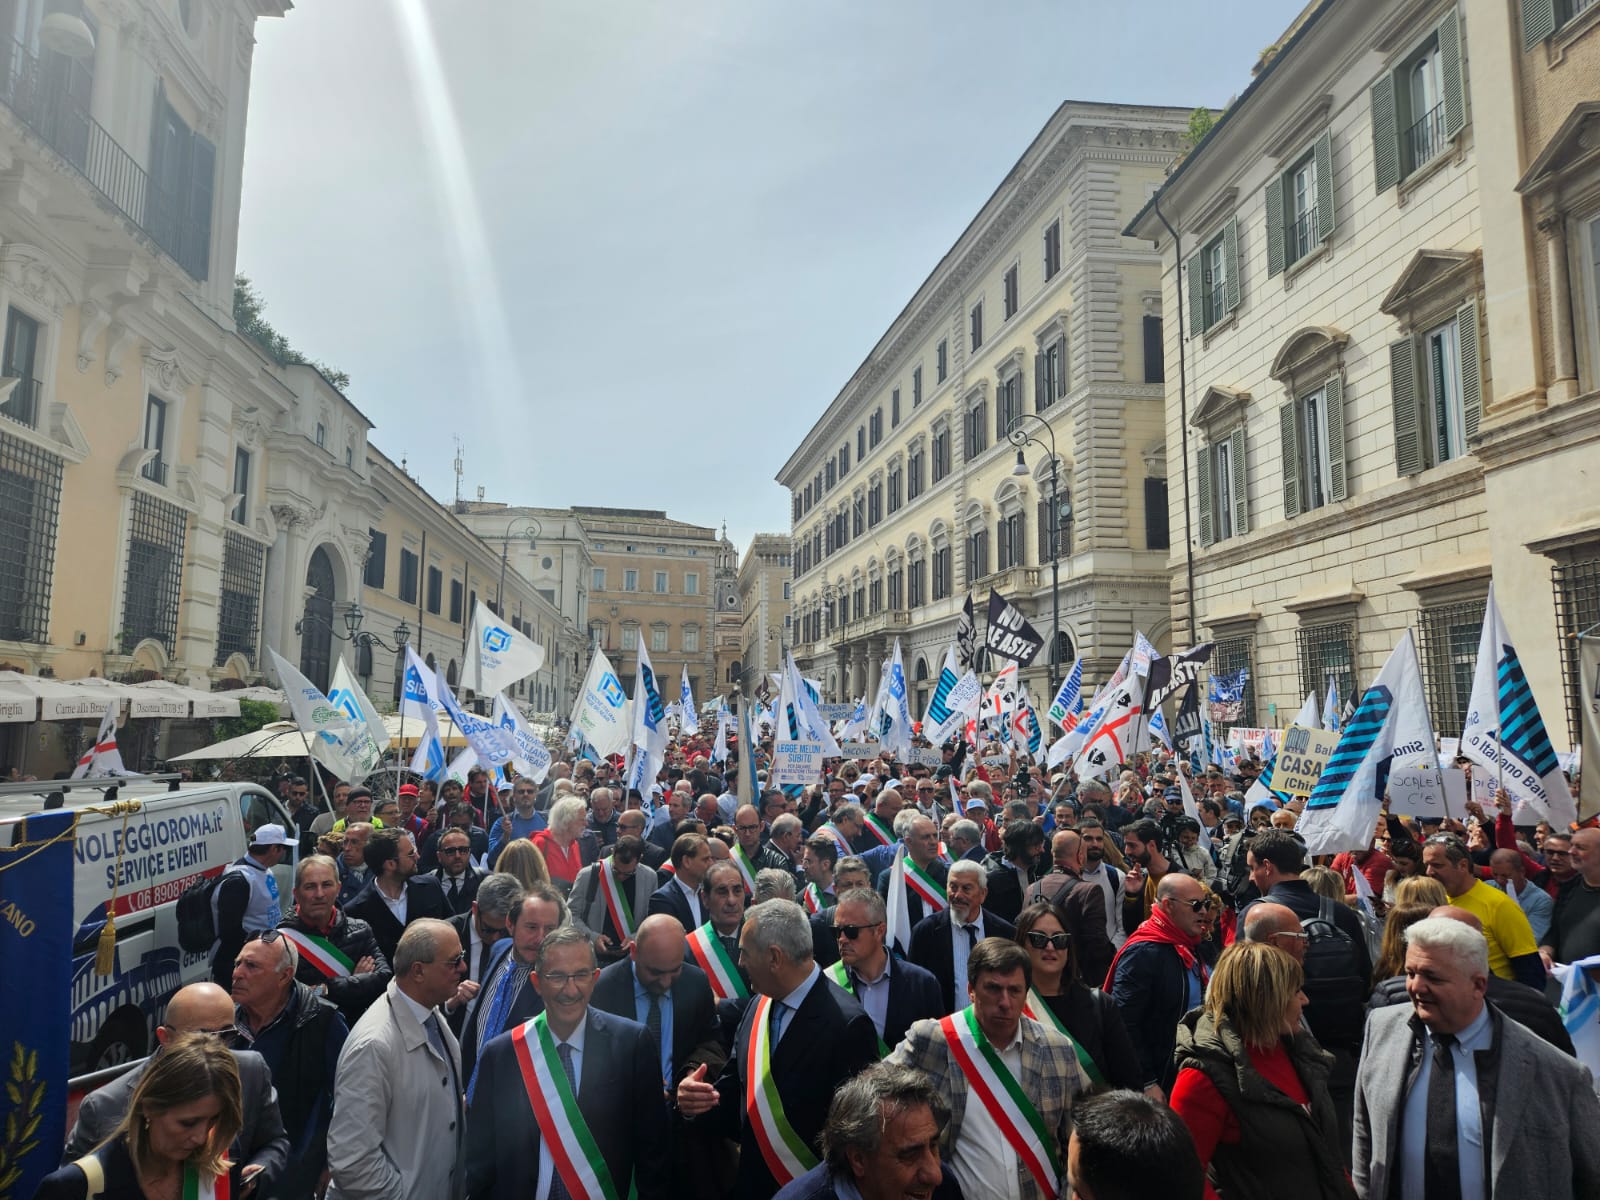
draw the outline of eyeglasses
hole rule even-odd
[[[1288,938],[1294,940],[1305,941],[1309,941],[1309,935],[1303,932],[1289,931],[1283,931],[1270,935],[1269,941],[1279,938]]]
[[[586,981],[592,978],[592,972],[587,971],[583,972],[537,974],[541,985],[547,985],[562,990],[570,984]]]
[[[1549,850],[1545,851],[1546,857],[1551,858],[1559,857],[1568,858],[1572,855],[1570,851]]]
[[[467,952],[464,950],[455,955],[441,961],[445,964],[452,967],[458,967],[467,961]]]
[[[447,855],[470,854],[470,847],[441,847],[438,851],[438,855]]]
[[[1026,935],[1028,944],[1035,949],[1043,949],[1049,946],[1059,951],[1068,949],[1070,942],[1070,935],[1064,932],[1049,934],[1039,931],[1029,931]]]
[[[760,823],[754,824],[735,824],[735,830],[746,832],[751,831],[759,831],[762,827]]]
[[[850,941],[856,940],[863,931],[879,927],[882,923],[874,923],[865,925],[837,924],[834,927],[836,938],[841,937]]]
[[[254,932],[245,939],[245,943],[257,941],[267,945],[271,945],[284,936],[279,929],[268,929]]]
[[[1214,909],[1218,905],[1214,899],[1206,897],[1190,900],[1180,900],[1179,903],[1187,905],[1192,911],[1197,914]]]
[[[180,1031],[171,1024],[162,1026],[173,1033],[190,1033],[219,1038],[225,1041],[230,1041],[238,1035],[239,1031],[236,1025],[231,1025],[215,1028],[204,1028]]]

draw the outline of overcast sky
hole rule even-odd
[[[1299,0],[1215,3],[1199,21],[1192,0],[1155,0],[1137,7],[1095,0],[802,0],[689,0],[675,5],[626,0],[304,0],[283,19],[258,22],[238,265],[266,298],[268,319],[302,351],[351,374],[350,397],[376,425],[371,440],[446,502],[454,493],[452,436],[463,441],[463,494],[516,503],[664,508],[674,518],[727,528],[741,550],[754,532],[788,530],[788,500],[772,476],[1063,99],[1218,106],[1246,87],[1251,65],[1300,10]]]

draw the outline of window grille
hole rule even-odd
[[[1256,686],[1255,669],[1252,659],[1251,637],[1237,637],[1216,640],[1208,669],[1212,676],[1233,675],[1242,667],[1246,669],[1247,675],[1242,695],[1240,715],[1237,724],[1252,728],[1256,727]],[[1207,711],[1202,695],[1202,711]]]
[[[215,664],[220,666],[234,653],[242,654],[254,666],[257,660],[257,643],[259,624],[259,607],[263,576],[265,551],[262,546],[232,531],[226,531],[221,578],[218,635]]]
[[[1419,627],[1420,654],[1435,731],[1442,736],[1459,736],[1463,728],[1471,691],[1485,608],[1483,599],[1425,608],[1420,614]]]
[[[0,433],[0,639],[42,643],[47,640],[63,466],[60,459],[22,440]]]
[[[179,507],[137,491],[132,496],[127,568],[120,642],[123,654],[130,654],[140,641],[148,638],[161,642],[169,655],[175,653],[187,516]]]
[[[1348,622],[1332,622],[1301,627],[1296,633],[1302,696],[1314,692],[1320,700],[1325,697],[1329,677],[1333,677],[1338,689],[1341,706],[1353,699],[1358,700],[1354,664],[1355,643],[1353,625]]]
[[[1600,557],[1555,566],[1552,572],[1559,643],[1563,673],[1570,745],[1579,746],[1581,739],[1581,710],[1583,698],[1580,680],[1577,635],[1589,630],[1600,621]]]

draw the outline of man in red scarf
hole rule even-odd
[[[1133,931],[1114,959],[1105,983],[1118,1007],[1140,1059],[1147,1094],[1164,1099],[1173,1079],[1172,1060],[1178,1022],[1186,1012],[1202,1003],[1207,975],[1206,967],[1196,953],[1209,907],[1215,903],[1198,880],[1183,872],[1173,872],[1160,879],[1150,916]]]

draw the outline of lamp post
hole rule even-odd
[[[1007,425],[1007,440],[1017,448],[1016,460],[1012,472],[1013,476],[1028,477],[1030,472],[1025,459],[1024,447],[1030,444],[1049,450],[1051,463],[1050,474],[1051,501],[1050,506],[1050,534],[1053,616],[1053,624],[1050,646],[1050,695],[1052,702],[1059,684],[1057,648],[1060,630],[1059,558],[1060,554],[1059,527],[1063,514],[1059,490],[1059,463],[1053,430],[1049,423],[1038,415],[1024,412],[1016,415]],[[1035,432],[1030,434],[1027,421],[1035,422],[1049,441],[1041,441]]]
[[[496,615],[503,619],[503,587],[507,568],[509,543],[514,540],[512,531],[520,522],[529,527],[522,530],[518,536],[527,536],[529,551],[536,549],[537,538],[542,536],[542,526],[536,518],[528,517],[519,517],[513,519],[508,525],[505,532],[499,539],[502,544],[502,558],[495,602]]]
[[[411,629],[402,617],[393,632],[394,644],[392,645],[373,632],[361,630],[365,615],[359,604],[352,601],[345,609],[342,620],[347,632],[341,633],[327,619],[314,614],[307,614],[295,623],[294,630],[297,635],[302,635],[307,622],[326,624],[332,637],[361,646],[377,645],[391,652],[400,653],[409,640]]]

